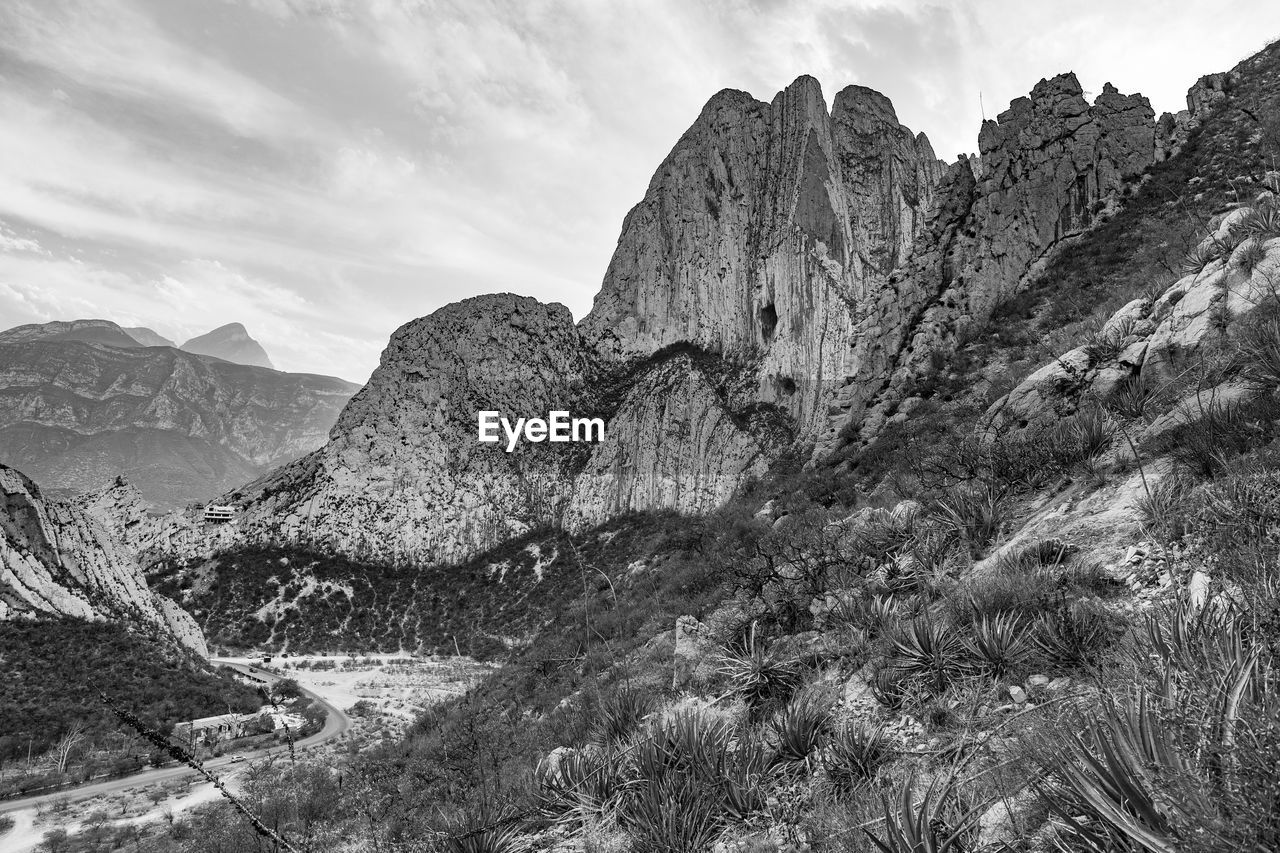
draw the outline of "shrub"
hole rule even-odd
[[[991,617],[983,614],[973,625],[973,635],[965,640],[965,647],[979,670],[998,678],[1005,677],[1024,660],[1029,650],[1027,632],[1012,613]]]
[[[545,816],[558,817],[568,816],[581,821],[605,814],[623,792],[627,784],[622,763],[616,754],[600,750],[576,750],[562,754],[553,768],[545,764],[541,765],[536,775],[539,809]]]
[[[1211,477],[1225,469],[1230,459],[1250,449],[1263,445],[1274,436],[1275,422],[1280,404],[1268,394],[1248,402],[1210,402],[1191,420],[1171,430],[1156,443],[1157,450],[1169,453],[1178,461],[1194,472],[1202,476]]]
[[[837,794],[846,795],[851,793],[864,783],[875,777],[880,767],[894,759],[897,753],[893,739],[881,725],[847,721],[829,735],[822,762],[829,781]]]
[[[464,813],[461,819],[448,826],[449,836],[445,839],[444,849],[450,853],[523,853],[529,849],[529,844],[521,836],[520,830],[515,820],[502,820],[486,808]]]
[[[1091,406],[1080,411],[1072,417],[1061,422],[1056,429],[1058,445],[1064,462],[1091,469],[1099,457],[1109,449],[1113,439],[1113,428],[1102,409]]]
[[[971,580],[962,588],[955,591],[949,598],[950,608],[954,618],[960,623],[977,622],[986,617],[993,618],[1008,614],[1021,621],[1026,621],[1051,608],[1058,592],[1058,578],[1042,566],[1016,557],[1002,557],[987,573]]]

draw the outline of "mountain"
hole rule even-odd
[[[333,377],[287,373],[191,354],[169,347],[142,347],[119,327],[103,320],[19,327],[0,334],[0,461],[18,468],[51,489],[87,491],[106,486],[123,473],[158,507],[174,507],[207,499],[321,446],[339,411],[358,386]]]
[[[170,643],[176,643],[207,658],[203,636],[189,615],[169,599],[152,592],[135,560],[115,542],[102,520],[82,505],[45,497],[32,481],[8,466],[0,465],[0,564],[5,568],[0,577],[0,620],[36,617],[63,617],[120,623]]]
[[[268,355],[258,342],[251,337],[241,323],[230,323],[187,341],[179,347],[184,351],[196,354],[211,356],[235,363],[274,369]]]
[[[1146,99],[1107,86],[1089,103],[1072,73],[1044,80],[979,131],[979,155],[940,165],[925,138],[900,125],[887,98],[861,87],[840,91],[829,113],[816,80],[803,76],[768,103],[728,89],[714,96],[655,173],[643,200],[629,214],[592,312],[575,326],[564,307],[495,293],[447,306],[396,331],[368,385],[345,407],[325,447],[223,497],[241,508],[235,523],[208,532],[193,519],[177,520],[156,545],[190,557],[242,543],[307,547],[366,561],[416,565],[459,563],[514,536],[545,526],[577,531],[636,510],[707,513],[781,460],[850,460],[902,422],[949,358],[981,338],[996,309],[1021,303],[1070,277],[1080,293],[1048,307],[1058,317],[1084,309],[1177,265],[1200,236],[1178,210],[1196,210],[1203,220],[1222,212],[1231,187],[1265,171],[1262,157],[1236,139],[1245,112],[1267,114],[1265,89],[1242,70],[1199,80],[1188,94],[1188,112],[1156,119]],[[595,444],[519,444],[513,451],[476,441],[476,412],[495,409],[513,418],[542,416],[556,408],[606,421],[605,439]],[[1120,263],[1128,251],[1131,263],[1108,290],[1091,282],[1102,261]],[[1179,202],[1180,184],[1198,173],[1204,185]],[[1096,234],[1105,251],[1083,247]]]
[[[457,562],[534,527],[563,525],[575,530],[636,509],[708,512],[787,452],[801,446],[829,453],[854,432],[875,430],[883,408],[917,373],[983,325],[993,309],[1056,244],[1086,230],[1155,159],[1155,117],[1146,99],[1107,87],[1090,105],[1071,73],[1044,81],[981,130],[980,157],[943,165],[924,136],[901,126],[887,97],[860,86],[840,90],[829,113],[817,81],[804,75],[768,103],[731,89],[716,94],[659,167],[642,201],[629,213],[593,309],[576,327],[564,308],[502,293],[469,299],[398,329],[367,386],[346,406],[325,448],[228,496],[245,508],[235,528],[246,541],[302,544],[355,557],[418,564]],[[475,440],[477,409],[494,409],[522,417],[542,416],[553,407],[603,417],[606,439],[597,445],[526,444],[510,452]]]
[[[176,343],[158,334],[149,328],[143,327],[125,327],[124,331],[137,342],[143,346],[158,346],[177,347]]]

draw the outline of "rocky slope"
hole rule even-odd
[[[85,491],[103,487],[124,473],[157,505],[171,507],[207,499],[319,447],[356,385],[331,377],[281,373],[186,353],[169,347],[142,347],[116,325],[102,320],[20,327],[0,334],[0,460],[39,480],[46,488]]]
[[[180,348],[186,352],[214,357],[235,363],[274,369],[269,357],[261,345],[251,337],[243,325],[239,323],[230,323],[191,339],[182,344]]]
[[[83,506],[44,497],[34,483],[10,467],[0,466],[0,620],[39,616],[67,616],[81,619],[120,622],[207,656],[204,638],[192,618],[173,601],[151,592],[139,567],[127,550],[119,546],[100,519]]]
[[[125,327],[124,330],[128,335],[140,344],[144,346],[160,346],[177,347],[176,342],[162,336],[150,329],[145,327]]]

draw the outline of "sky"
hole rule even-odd
[[[869,85],[892,98],[901,123],[927,134],[944,160],[975,149],[979,126],[1044,77],[1073,69],[1088,94],[1108,83],[1149,96],[1157,113],[1185,108],[1185,90],[1201,75],[1229,68],[1280,35],[1280,4],[1270,0],[1130,0],[902,2],[727,0],[1,0],[0,25],[0,326],[90,317],[148,327],[179,342],[227,322],[243,322],[281,369],[366,380],[393,329],[453,301],[482,293],[507,291],[565,304],[579,320],[591,307],[627,210],[641,199],[654,170],[707,100],[721,88],[743,89],[766,101],[803,72],[818,78],[828,101],[847,84]]]

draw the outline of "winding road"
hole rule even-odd
[[[20,799],[0,800],[0,814],[23,811],[59,799],[74,801],[105,794],[112,794],[195,775],[196,771],[184,765],[143,771],[123,777]],[[294,751],[303,751],[315,748],[349,731],[352,724],[350,718],[339,709],[313,692],[302,688],[303,693],[324,708],[327,713],[325,724],[319,732],[295,742]],[[289,748],[287,744],[208,760],[202,763],[205,769],[212,772],[233,767],[239,763],[238,756],[250,760],[287,752]],[[214,659],[210,663],[229,667],[244,675],[272,684],[282,677],[243,664]],[[4,837],[0,835],[0,851],[5,850]]]

